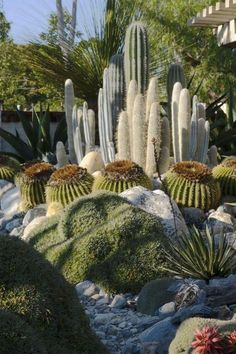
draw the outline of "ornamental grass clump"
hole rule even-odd
[[[184,161],[177,163],[166,173],[164,181],[167,190],[171,198],[175,200],[179,206],[184,207],[193,207],[201,209],[207,211],[211,209],[215,209],[219,204],[221,193],[219,184],[213,176],[211,170],[204,164],[198,162],[192,161]]]
[[[18,180],[22,201],[21,206],[22,210],[26,210],[34,207],[39,204],[45,203],[46,201],[45,192],[45,188],[47,183],[52,173],[56,170],[51,164],[44,162],[37,162],[39,163],[34,163],[24,169],[20,176]]]
[[[91,193],[94,179],[92,175],[89,174],[85,168],[80,167],[77,164],[67,165],[55,171],[51,176],[47,184],[46,191],[46,195],[47,205],[55,202],[60,203],[63,207],[72,202],[76,199],[87,194]]]
[[[14,177],[16,173],[20,170],[20,163],[15,159],[11,157],[5,155],[1,155],[0,158],[0,179],[6,180],[10,182],[14,182]]]
[[[214,168],[213,171],[213,175],[218,182],[219,182],[221,187],[222,195],[227,196],[232,196],[236,197],[236,159],[230,159],[223,162],[219,165]]]
[[[151,181],[148,176],[144,173],[143,169],[137,164],[130,160],[118,160],[107,165],[103,174],[95,179],[93,187],[93,191],[100,190],[105,190],[113,192],[120,193],[126,190],[136,186],[142,186],[149,189],[152,189],[152,185]]]
[[[227,240],[226,236],[223,233],[218,239],[207,227],[204,235],[196,228],[194,227],[189,230],[189,235],[180,235],[174,244],[169,242],[168,249],[165,253],[170,265],[167,270],[172,274],[184,277],[208,280],[214,277],[226,277],[236,271],[236,251],[231,246]]]

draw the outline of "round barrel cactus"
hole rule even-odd
[[[85,168],[80,167],[75,164],[67,165],[55,171],[51,176],[47,184],[46,191],[46,199],[48,204],[56,202],[60,203],[63,207],[68,204],[75,200],[75,199],[88,194],[92,191],[92,187],[94,179],[92,175],[89,174]]]
[[[236,196],[236,159],[229,159],[216,166],[213,170],[213,174],[215,178],[220,184],[222,193],[225,197],[226,195],[231,196]]]
[[[96,178],[93,187],[93,191],[100,190],[108,190],[108,191],[120,193],[127,189],[137,186],[142,186],[151,189],[152,185],[151,181],[148,176],[144,173],[143,169],[137,164],[129,160],[122,160],[116,161],[111,163],[107,165],[102,175]]]
[[[45,188],[47,183],[52,173],[56,170],[51,164],[44,162],[39,162],[37,163],[31,164],[23,170],[20,176],[19,180],[19,184],[22,201],[21,206],[23,211],[34,207],[39,204],[46,202],[45,193]]]
[[[220,186],[213,176],[211,170],[204,164],[198,162],[192,161],[185,161],[176,163],[166,174],[164,181],[166,187],[171,197],[176,201],[179,206],[184,207],[193,207],[201,209],[205,211],[216,208],[219,203],[221,195]]]
[[[20,168],[20,163],[15,159],[11,157],[5,155],[1,155],[0,158],[0,179],[3,179],[12,182],[14,181],[14,176]]]

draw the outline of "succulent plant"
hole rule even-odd
[[[88,173],[86,169],[80,167],[77,165],[73,164],[71,165],[67,165],[55,171],[51,176],[47,184],[46,189],[46,200],[48,204],[55,202],[61,203],[64,206],[70,203],[75,199],[90,193],[91,192],[94,178]]]
[[[220,183],[221,189],[223,195],[236,196],[236,159],[229,159],[225,161],[224,161],[219,165],[213,168],[213,175],[218,182]]]
[[[119,160],[121,161],[116,161],[107,165],[103,174],[95,179],[93,187],[93,191],[100,190],[108,190],[108,191],[120,193],[127,189],[140,185],[149,189],[151,189],[152,185],[150,180],[141,167],[135,163],[129,160]]]
[[[14,177],[18,170],[19,172],[20,168],[20,163],[15,159],[6,155],[1,155],[0,158],[0,179],[8,180],[8,181],[12,182],[14,181]]]
[[[177,163],[166,173],[165,177],[164,182],[169,193],[171,197],[176,201],[179,206],[184,207],[192,207],[199,208],[205,211],[216,208],[219,203],[221,195],[220,186],[219,184],[213,176],[211,170],[204,164],[194,161],[183,161]]]
[[[219,333],[217,328],[208,326],[204,326],[201,330],[197,329],[195,332],[195,339],[193,343],[192,341],[192,348],[195,348],[198,354],[219,353],[223,353],[223,340]]]
[[[45,203],[45,187],[51,175],[56,169],[51,164],[44,162],[37,162],[29,165],[31,166],[26,166],[20,176],[20,182],[18,181],[20,185],[20,190],[22,201],[22,209],[25,210],[35,207],[38,204]]]

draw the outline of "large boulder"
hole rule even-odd
[[[1,199],[1,209],[4,213],[6,215],[12,215],[18,212],[20,208],[20,204],[21,200],[19,188],[17,187],[15,187],[8,190],[8,191],[4,193]]]
[[[236,221],[233,216],[228,213],[219,211],[213,211],[209,216],[207,222],[207,224],[210,228],[214,234],[225,233],[233,232],[236,231]]]
[[[155,215],[162,224],[165,235],[170,238],[173,238],[181,234],[188,234],[188,230],[186,224],[182,215],[175,201],[170,202],[169,198],[163,191],[159,190],[151,191],[143,187],[139,186],[125,191],[120,194],[120,196],[126,199],[133,204],[143,210],[151,214]]]
[[[9,311],[17,317],[19,316],[27,325],[21,328],[21,332],[35,333],[35,335],[38,339],[42,349],[41,351],[19,351],[16,353],[22,353],[79,354],[90,354],[94,352],[103,354],[108,352],[91,331],[87,320],[78,299],[74,288],[66,282],[64,278],[37,252],[29,245],[17,238],[12,237],[0,236],[0,310]],[[7,347],[3,349],[1,341],[1,353],[8,353]],[[9,331],[16,330],[10,328]],[[15,327],[19,326],[16,322]],[[2,329],[0,335],[2,335]]]
[[[174,300],[175,296],[175,291],[172,291],[171,287],[177,285],[178,281],[172,278],[164,278],[160,279],[157,279],[147,283],[142,289],[139,295],[137,305],[137,310],[142,313],[150,315],[155,315],[158,309],[163,305]]]
[[[75,284],[86,279],[90,279],[108,291],[115,292],[138,292],[146,282],[161,276],[165,274],[162,268],[166,263],[164,249],[166,242],[162,226],[156,217],[132,205],[114,193],[108,192],[99,192],[79,199],[68,206],[60,218],[58,226],[49,227],[49,223],[39,226],[37,231],[28,236],[28,241],[44,254],[64,275],[70,282]],[[47,235],[47,230],[54,236]]]
[[[220,333],[224,335],[228,335],[234,330],[236,329],[236,316],[232,320],[228,321],[224,321],[212,319],[206,319],[197,317],[188,319],[183,322],[178,329],[175,337],[171,343],[169,349],[169,354],[177,354],[188,353],[197,354],[197,351],[191,347],[191,344],[194,340],[194,333],[197,329],[201,330],[205,326],[207,325],[211,327],[217,327]]]

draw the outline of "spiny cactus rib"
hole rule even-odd
[[[69,154],[69,158],[72,163],[76,163],[76,156],[74,148],[73,136],[72,121],[72,116],[74,104],[74,93],[73,82],[69,79],[67,79],[65,83],[65,110],[67,125],[68,144]]]
[[[170,164],[170,155],[169,148],[165,146],[164,145],[161,149],[158,162],[159,170],[159,171],[161,175],[167,172],[169,168]]]
[[[158,81],[157,77],[152,77],[154,78],[151,78],[148,88],[146,100],[146,112],[145,119],[146,117],[146,122],[148,122],[149,117],[152,103],[157,102],[158,98]]]
[[[146,150],[145,137],[145,124],[144,97],[140,94],[138,94],[135,99],[134,103],[133,114],[133,119],[132,124],[133,128],[132,133],[132,160],[136,163],[143,168],[145,168],[145,154]]]
[[[170,149],[170,125],[169,121],[167,117],[163,117],[161,124],[161,147],[167,147],[169,151]]]
[[[180,161],[184,161],[189,160],[189,156],[190,136],[191,114],[190,95],[188,89],[183,88],[181,91],[179,99],[178,123],[179,143]]]
[[[132,156],[133,142],[133,136],[132,132],[133,130],[133,114],[134,102],[138,92],[137,82],[135,80],[131,80],[129,85],[127,97],[127,105],[128,123],[129,127],[130,151],[130,156]]]
[[[95,148],[95,113],[92,109],[88,109],[88,121],[90,133],[91,143],[91,149],[94,150]]]
[[[124,111],[120,113],[118,122],[117,137],[118,160],[129,160],[130,158],[130,154],[129,135],[129,131],[128,116],[127,112]]]
[[[126,90],[127,93],[128,91],[129,84],[131,80],[136,80],[138,85],[138,93],[144,94],[147,90],[149,78],[149,59],[148,38],[146,29],[144,25],[140,22],[133,22],[128,28],[126,32],[125,43],[125,47],[124,51],[125,53],[124,62],[125,72]]]
[[[195,156],[195,160],[200,162],[204,162],[202,160],[202,150],[204,145],[205,139],[205,133],[206,135],[205,126],[205,121],[203,118],[199,118],[197,122],[197,147]]]
[[[172,141],[173,145],[174,161],[179,163],[180,159],[179,142],[179,124],[178,119],[179,103],[180,95],[182,88],[182,86],[180,82],[176,82],[178,83],[175,83],[173,88],[171,105],[172,119]]]
[[[149,119],[148,128],[147,146],[146,163],[145,173],[151,178],[156,171],[156,163],[154,153],[153,143],[152,142],[153,138],[157,139],[156,140],[156,146],[157,154],[159,157],[161,143],[160,136],[161,127],[160,110],[159,104],[157,102],[153,102],[151,106]]]
[[[59,141],[58,143],[57,141],[56,150],[57,164],[57,168],[63,167],[65,165],[69,163],[68,160],[66,153],[65,147],[63,143]]]
[[[106,139],[106,131],[104,118],[103,99],[103,89],[101,89],[99,90],[98,101],[98,118],[99,132],[99,136],[101,151],[102,157],[105,164],[106,164],[109,162],[109,158],[108,153]]]
[[[217,147],[214,145],[212,145],[208,151],[208,162],[210,167],[212,168],[218,165],[218,159],[217,155],[218,155]]]
[[[201,155],[201,159],[199,161],[203,163],[206,163],[207,159],[208,148],[209,144],[210,132],[210,125],[208,121],[205,121],[204,129],[205,129],[204,141],[203,143]]]
[[[115,132],[118,122],[118,116],[121,111],[122,111],[124,102],[124,64],[123,55],[121,54],[117,54],[113,56],[112,56],[110,60],[108,69],[109,75],[110,90],[109,93],[109,99],[111,107],[113,133]]]
[[[205,211],[216,208],[219,203],[221,194],[220,189],[220,185],[213,176],[211,171],[206,165],[193,161],[184,161],[176,164],[165,174],[165,184],[171,197],[176,201],[179,206],[184,207],[192,207],[199,208]]]
[[[152,185],[150,180],[146,174],[144,173],[142,168],[135,163],[129,160],[119,160],[121,161],[116,161],[107,165],[104,172],[101,176],[96,177],[93,186],[93,191],[102,190],[108,190],[113,192],[120,193],[127,189],[140,185],[146,188],[151,189]]]
[[[184,72],[182,67],[180,63],[172,63],[169,68],[167,76],[167,92],[168,100],[169,112],[168,116],[170,119],[172,112],[171,114],[172,108],[171,102],[172,98],[174,85],[178,82],[181,83],[182,88],[185,88],[186,86],[186,82]]]
[[[220,184],[223,196],[236,196],[236,159],[231,159],[233,160],[227,160],[219,165],[213,168],[213,174],[215,178]]]
[[[68,165],[54,172],[51,176],[47,184],[46,189],[46,200],[49,205],[52,203],[57,202],[64,206],[70,203],[77,198],[90,193],[92,189],[92,185],[94,180],[92,176],[88,174],[86,169],[82,168],[77,165]]]
[[[197,141],[198,133],[198,128],[197,109],[195,105],[195,109],[192,115],[191,122],[190,145],[189,156],[190,160],[195,160],[197,148],[198,139]]]
[[[85,139],[85,154],[86,154],[91,151],[92,151],[92,142],[90,130],[89,124],[88,113],[88,107],[87,102],[84,102],[83,105],[83,124]]]

